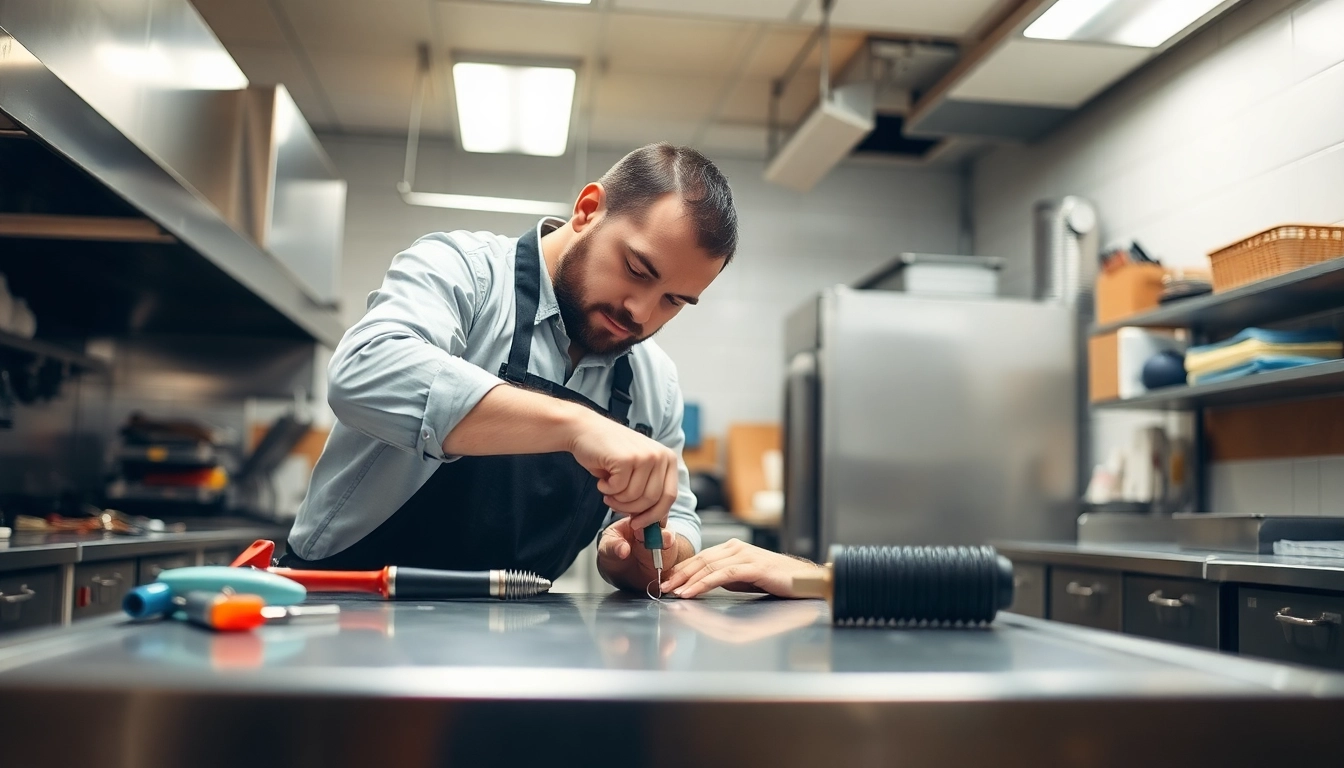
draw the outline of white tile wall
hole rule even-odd
[[[739,252],[733,264],[710,287],[699,306],[688,308],[659,334],[658,341],[677,363],[685,398],[702,404],[703,431],[721,434],[732,421],[778,421],[781,417],[783,362],[783,322],[786,314],[824,286],[859,278],[901,251],[956,252],[962,184],[956,173],[869,162],[841,165],[806,196],[764,183],[762,162],[731,158],[718,161],[731,183],[741,219]],[[530,217],[405,206],[394,189],[403,172],[403,140],[327,135],[321,141],[349,185],[341,295],[347,323],[361,315],[366,294],[378,285],[393,255],[426,232],[465,228],[518,234],[533,222]],[[578,190],[575,160],[471,155],[431,142],[422,145],[416,189],[567,201]],[[621,155],[613,152],[593,152],[584,179],[595,178]]]
[[[1004,291],[1024,295],[1030,287],[1031,205],[1039,199],[1077,193],[1098,204],[1103,240],[1135,239],[1170,264],[1202,264],[1207,252],[1280,222],[1344,223],[1344,18],[1344,0],[1249,0],[1108,92],[1055,133],[1032,146],[998,148],[975,162],[972,186],[976,253],[1006,257]],[[1214,511],[1260,511],[1269,507],[1344,514],[1344,458],[1286,462],[1255,462],[1214,469],[1210,503]],[[1097,432],[1107,441],[1127,441],[1128,430],[1113,422]],[[1110,446],[1103,441],[1095,447],[1102,456]]]

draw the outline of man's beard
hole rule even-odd
[[[554,290],[562,320],[571,341],[587,352],[601,355],[621,353],[643,340],[642,326],[634,321],[627,310],[607,304],[587,304],[584,300],[584,282],[589,259],[589,241],[598,232],[595,227],[576,240],[562,258],[554,279]],[[618,338],[592,317],[598,311],[603,312],[632,334]]]

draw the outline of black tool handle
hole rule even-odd
[[[490,571],[463,571],[428,569],[398,566],[392,574],[392,589],[389,597],[396,599],[440,599],[485,598],[492,597],[492,576]]]

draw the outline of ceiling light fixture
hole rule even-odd
[[[1035,39],[1105,43],[1145,48],[1157,48],[1221,9],[1232,4],[1235,0],[1058,0],[1023,32],[1024,36]]]
[[[571,213],[571,206],[554,202],[525,199],[415,191],[413,186],[414,182],[422,115],[424,104],[424,91],[431,68],[430,53],[427,43],[418,45],[418,66],[414,85],[403,178],[396,186],[405,204],[429,207],[531,215],[552,215],[566,217]],[[567,130],[568,107],[566,107],[566,134]]]
[[[529,66],[463,61],[452,66],[461,144],[466,151],[484,153],[518,153],[542,156],[560,156],[566,151],[577,72],[569,67]]]

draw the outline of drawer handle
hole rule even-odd
[[[1322,613],[1319,618],[1311,619],[1293,616],[1289,613],[1290,609],[1286,607],[1275,613],[1275,620],[1286,625],[1305,627],[1328,627],[1340,624],[1341,619],[1338,614]]]
[[[12,604],[21,603],[30,600],[36,595],[35,591],[31,589],[25,584],[21,585],[19,594],[7,595],[0,591],[0,602],[7,604]]]
[[[100,575],[93,576],[90,581],[94,585],[101,587],[112,587],[122,583],[123,577],[118,573],[114,573],[111,578],[105,578]]]
[[[1089,598],[1102,595],[1105,591],[1103,587],[1099,584],[1093,584],[1089,586],[1085,586],[1075,581],[1068,583],[1065,588],[1066,593],[1070,595],[1082,598]]]
[[[1147,601],[1150,603],[1161,608],[1171,608],[1176,609],[1185,607],[1189,604],[1184,597],[1176,598],[1166,598],[1163,594],[1161,590],[1157,590],[1148,595]]]

